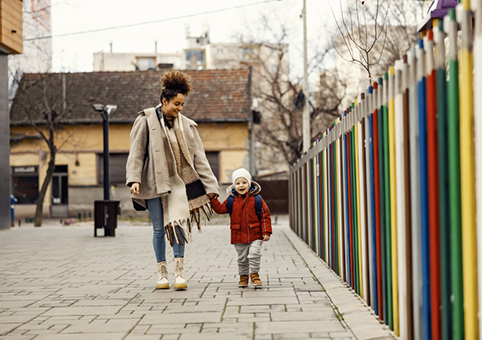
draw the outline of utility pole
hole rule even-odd
[[[302,151],[305,151],[309,149],[311,143],[310,126],[310,119],[309,96],[308,71],[307,70],[308,66],[307,55],[307,23],[306,16],[307,18],[306,5],[306,0],[303,0],[303,9],[302,13],[303,21],[303,49],[304,53],[303,58],[303,66],[304,70],[303,79],[303,91],[305,99],[304,105],[302,122],[303,136],[303,140]]]

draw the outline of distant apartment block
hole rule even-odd
[[[276,57],[279,50],[283,50],[285,54],[282,62],[286,71],[285,77],[288,77],[288,67],[289,59],[287,51],[288,44],[250,43],[241,42],[233,43],[211,43],[206,33],[200,37],[186,37],[186,49],[173,53],[163,52],[156,42],[153,46],[153,52],[141,53],[130,52],[126,53],[112,52],[112,46],[110,52],[100,52],[94,53],[94,71],[126,71],[164,69],[169,66],[175,69],[195,69],[199,70],[210,69],[236,69],[248,66],[253,66],[255,72],[261,73],[260,60],[267,64],[266,71],[271,72],[276,72],[279,66],[279,62]]]

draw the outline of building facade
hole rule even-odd
[[[10,172],[9,161],[10,147],[8,138],[9,134],[9,86],[8,81],[9,55],[20,55],[23,51],[22,0],[0,0],[0,158],[4,160],[0,164],[0,229],[4,229],[9,228],[11,223],[10,206]]]
[[[52,112],[53,116],[59,116],[55,131],[55,143],[58,149],[56,156],[54,173],[44,204],[44,217],[62,217],[84,215],[91,216],[95,200],[103,199],[103,137],[101,116],[93,110],[92,104],[116,104],[118,109],[109,116],[109,162],[111,193],[112,198],[120,201],[122,216],[133,216],[137,214],[132,208],[129,189],[125,185],[125,165],[130,146],[130,130],[139,110],[158,105],[160,90],[160,79],[164,71],[147,71],[143,72],[110,72],[47,74],[24,74],[11,109],[11,164],[12,190],[17,198],[16,214],[20,216],[33,217],[38,191],[44,179],[50,157],[50,153],[45,142],[33,128],[29,115],[41,130],[48,132],[42,114],[45,110],[42,103],[45,91],[40,84],[49,84],[50,92],[61,95],[49,97],[51,107],[58,107],[58,111]],[[250,147],[252,119],[251,108],[251,82],[249,69],[237,70],[184,71],[192,77],[194,92],[188,96],[182,113],[197,122],[200,136],[213,171],[224,188],[230,183],[232,171],[240,167],[250,168]],[[38,81],[42,76],[45,81]]]

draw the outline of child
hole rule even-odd
[[[238,287],[243,288],[248,286],[249,276],[251,279],[251,283],[256,287],[263,286],[259,277],[259,273],[261,257],[261,250],[263,241],[268,241],[272,233],[270,213],[266,204],[259,195],[257,199],[254,197],[262,190],[259,184],[251,180],[251,175],[246,169],[241,168],[233,172],[232,176],[233,184],[227,188],[228,195],[233,196],[234,200],[228,198],[221,204],[215,195],[211,199],[211,203],[215,213],[222,214],[230,213],[231,235],[231,242],[234,246],[238,254],[238,270],[240,277]]]

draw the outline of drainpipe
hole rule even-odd
[[[255,167],[255,135],[254,131],[253,120],[251,119],[248,124],[249,128],[250,137],[249,138],[249,160],[250,164],[249,169],[250,173],[253,177],[257,175]]]
[[[249,171],[253,177],[257,175],[255,165],[255,159],[256,161],[255,152],[255,137],[253,121],[252,98],[252,67],[251,64],[248,68],[249,72],[248,79],[248,84],[249,104],[250,102],[249,111],[249,115],[250,113],[248,125],[249,133]]]

